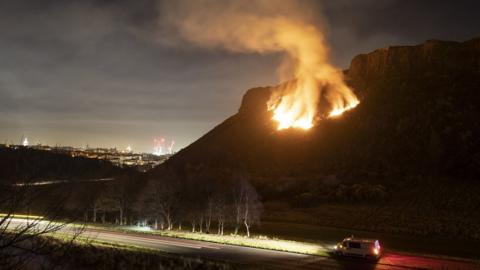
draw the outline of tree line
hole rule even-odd
[[[96,192],[92,193],[88,191],[90,198],[89,202],[84,212],[85,220],[90,222],[113,223],[120,225],[130,225],[137,224],[148,225],[155,229],[168,230],[188,228],[193,232],[224,234],[229,228],[236,235],[243,229],[245,233],[249,238],[252,226],[259,223],[262,210],[262,202],[256,190],[251,184],[247,176],[239,173],[235,174],[223,174],[217,177],[203,177],[202,174],[189,175],[181,177],[172,173],[165,173],[160,177],[153,177],[139,181],[130,177],[123,177],[109,183],[107,187]]]

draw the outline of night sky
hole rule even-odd
[[[124,148],[130,144],[134,151],[151,151],[153,139],[158,136],[176,140],[176,150],[185,147],[226,118],[236,112],[246,89],[258,86],[277,84],[276,70],[281,55],[237,54],[220,50],[204,49],[188,45],[168,42],[168,36],[162,32],[161,17],[167,10],[161,10],[159,1],[138,0],[132,1],[68,1],[0,0],[0,143],[19,143],[22,135],[28,137],[31,143],[56,144],[62,145]],[[332,0],[328,1],[306,1],[323,19],[318,22],[325,29],[333,63],[340,68],[347,68],[352,56],[390,45],[414,45],[429,39],[441,39],[462,41],[480,36],[480,1],[448,1]]]

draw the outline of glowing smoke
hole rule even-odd
[[[308,129],[315,124],[316,119],[336,116],[356,106],[359,102],[351,90],[345,85],[341,73],[330,64],[323,34],[312,21],[313,15],[307,7],[302,5],[299,1],[277,0],[265,0],[237,1],[229,0],[219,1],[215,0],[183,1],[167,1],[160,9],[164,11],[162,25],[172,26],[182,39],[199,46],[210,48],[221,48],[235,52],[256,53],[270,53],[281,52],[285,53],[285,60],[279,71],[291,70],[290,74],[279,74],[282,81],[295,79],[295,83],[292,83],[273,94],[268,103],[268,109],[273,111],[273,119],[278,122],[278,129],[294,127]],[[319,105],[324,106],[319,111]]]

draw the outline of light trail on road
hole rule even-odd
[[[13,186],[37,186],[50,185],[66,183],[76,183],[95,182],[112,181],[116,179],[114,178],[100,178],[98,179],[76,180],[77,181],[69,180],[40,180],[33,182],[22,182],[13,184]]]

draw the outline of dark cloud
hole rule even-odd
[[[159,24],[159,1],[149,0],[128,1],[84,0],[71,1],[59,0],[27,1],[0,1],[0,139],[17,140],[24,133],[34,142],[40,141],[52,144],[124,146],[131,144],[140,150],[148,151],[153,137],[164,135],[177,138],[179,147],[187,145],[223,119],[236,111],[245,89],[256,86],[276,83],[275,70],[279,60],[278,55],[265,56],[227,53],[222,51],[203,50],[186,46],[167,46],[164,41],[168,39]],[[480,35],[480,17],[476,13],[479,9],[478,1],[404,1],[398,0],[372,1],[339,0],[325,1],[304,0],[305,4],[311,5],[325,17],[318,20],[319,26],[326,28],[334,62],[345,69],[353,55],[394,44],[415,44],[430,38],[464,40]]]

